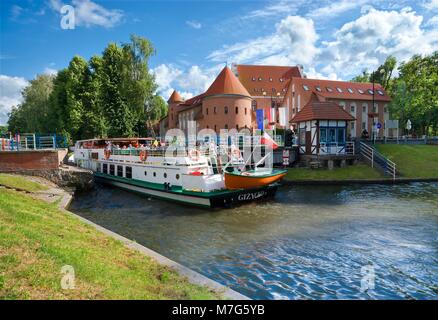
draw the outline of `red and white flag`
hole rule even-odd
[[[261,138],[261,142],[262,144],[272,146],[270,147],[274,150],[278,148],[278,144],[270,137],[270,135],[265,132],[264,132],[262,137]]]

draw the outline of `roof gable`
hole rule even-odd
[[[313,120],[342,120],[351,121],[356,119],[353,116],[336,103],[328,101],[320,101],[312,100],[304,106],[302,110],[295,115],[290,122],[294,123]]]

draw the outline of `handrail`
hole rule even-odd
[[[364,159],[368,160],[374,169],[375,166],[383,170],[384,174],[390,173],[394,181],[395,180],[397,171],[395,163],[383,155],[377,150],[373,147],[361,141],[360,144],[360,154]]]

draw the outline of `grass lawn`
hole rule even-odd
[[[31,192],[43,191],[48,189],[48,187],[36,182],[28,180],[16,175],[9,174],[5,174],[1,173],[0,176],[0,185],[4,185],[9,187],[14,188],[25,190]]]
[[[359,179],[380,179],[384,177],[380,172],[373,168],[367,165],[363,164],[359,164],[357,165],[347,166],[343,168],[335,168],[332,170],[322,168],[318,169],[296,168],[289,169],[285,179],[290,180],[323,180],[327,179],[336,180]]]
[[[402,177],[417,178],[438,178],[438,146],[432,145],[408,145],[386,144],[376,144],[376,148],[383,154],[396,163],[398,171],[399,169]]]
[[[209,289],[192,284],[167,267],[160,265],[148,257],[126,247],[121,243],[99,232],[75,218],[59,210],[53,205],[12,190],[0,189],[0,299],[215,299],[220,297]],[[66,265],[73,266],[75,274],[75,289],[61,289],[61,268]],[[2,175],[2,179],[11,179]]]

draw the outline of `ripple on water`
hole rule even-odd
[[[100,187],[91,193],[79,195],[72,204],[72,210],[85,217],[138,242],[143,244],[252,298],[285,299],[423,299],[437,298],[438,291],[438,183],[415,183],[405,185],[331,186],[303,186],[280,189],[274,201],[254,203],[229,210],[215,210],[211,211],[179,206],[172,203],[149,199],[108,187]],[[366,273],[361,269],[365,266],[375,272],[375,288],[361,292],[361,281]]]

